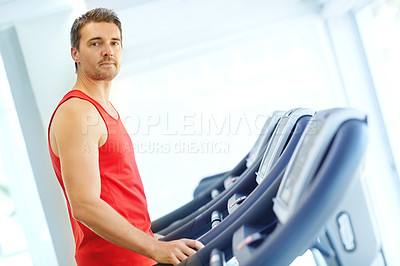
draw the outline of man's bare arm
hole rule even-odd
[[[62,175],[67,194],[71,207],[73,217],[81,222],[102,237],[119,246],[154,259],[159,262],[176,264],[195,253],[194,249],[202,249],[202,244],[198,241],[186,239],[168,242],[157,241],[132,225],[109,205],[100,198],[101,186],[98,159],[98,147],[105,142],[107,133],[105,125],[97,111],[90,103],[79,99],[70,99],[59,107],[53,120],[50,133],[51,146],[55,154],[60,158]]]

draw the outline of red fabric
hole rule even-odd
[[[119,117],[116,119],[110,116],[101,105],[84,93],[78,90],[73,90],[66,94],[57,107],[70,98],[75,97],[89,101],[95,106],[107,126],[108,138],[105,144],[99,148],[99,159],[101,183],[101,198],[111,206],[134,226],[153,237],[153,235],[150,229],[151,223],[147,208],[147,203],[141,179],[136,163],[132,142]],[[118,265],[154,265],[155,261],[141,255],[122,248],[100,237],[84,225],[73,218],[63,182],[61,174],[60,159],[52,152],[49,141],[49,150],[54,170],[67,201],[68,209],[76,246],[75,258],[79,266]],[[49,125],[50,126],[55,112],[54,112]]]

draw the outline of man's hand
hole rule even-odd
[[[196,240],[188,239],[178,239],[180,240],[168,241],[170,242],[157,241],[157,244],[154,250],[154,254],[153,259],[160,263],[163,263],[176,265],[190,256],[196,253],[196,250],[201,250],[204,246],[202,243]]]

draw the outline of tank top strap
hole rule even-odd
[[[106,111],[102,105],[92,98],[85,93],[79,90],[71,90],[63,97],[57,106],[51,117],[48,130],[49,132],[51,123],[58,107],[66,101],[71,98],[77,98],[85,100],[89,102],[94,105],[94,106],[97,110],[104,121],[106,125],[108,131],[110,130],[109,125],[115,125],[120,119],[119,112],[118,114],[117,110],[113,107],[116,112],[117,112],[118,118],[119,119],[117,119],[113,117]]]
[[[102,105],[85,93],[79,90],[72,90],[66,94],[63,98],[60,103],[61,104],[67,100],[74,97],[89,101],[89,102],[93,104],[102,116],[104,120],[107,116],[107,118],[111,118],[115,120],[119,120],[113,117],[106,111]],[[113,107],[117,113],[119,119],[119,115],[115,108]]]

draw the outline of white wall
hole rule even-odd
[[[75,84],[75,69],[70,53],[69,31],[77,13],[71,8],[66,8],[55,12],[40,16],[24,21],[19,22],[15,25],[31,83],[44,128],[46,133],[49,120],[52,113],[58,102],[62,97]]]

